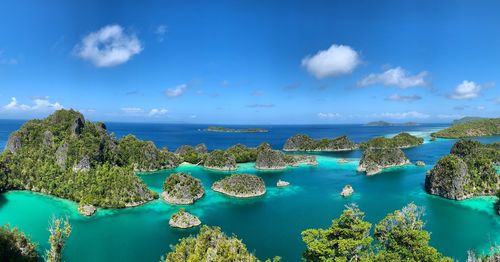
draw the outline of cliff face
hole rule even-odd
[[[367,175],[372,175],[376,174],[380,172],[385,168],[405,165],[410,163],[402,150],[398,148],[368,148],[364,150],[363,155],[357,168],[357,171],[362,172],[366,172]]]
[[[499,152],[495,145],[483,145],[476,141],[460,140],[452,148],[450,154],[441,158],[438,162],[427,175],[425,181],[425,188],[428,193],[450,199],[459,200],[466,199],[474,196],[487,195],[494,195],[500,188],[500,177],[496,172],[494,165],[498,159]]]
[[[284,169],[288,166],[287,165],[285,161],[285,157],[283,153],[279,151],[275,150],[261,150],[258,154],[257,159],[255,165],[256,169],[265,170],[277,170]]]
[[[18,130],[12,133],[5,150],[1,157],[8,174],[8,184],[10,188],[23,189],[45,193],[87,204],[105,207],[122,207],[136,205],[155,198],[156,194],[150,191],[138,177],[134,175],[133,171],[150,171],[178,166],[179,162],[173,154],[164,150],[160,150],[151,142],[139,140],[130,135],[119,140],[107,132],[106,127],[103,123],[93,123],[85,120],[81,113],[71,110],[58,110],[45,119],[28,121]]]
[[[308,136],[303,134],[299,134],[289,138],[285,143],[283,150],[286,151],[344,151],[353,150],[359,147],[354,143],[346,136],[342,136],[332,139],[327,139],[315,140]]]

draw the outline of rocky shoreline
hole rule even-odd
[[[263,180],[259,177],[254,175],[244,174],[236,174],[225,177],[221,180],[215,182],[212,186],[212,190],[221,193],[234,197],[241,198],[246,198],[262,196],[266,193],[266,188]]]

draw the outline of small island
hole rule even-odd
[[[228,171],[237,170],[236,159],[226,152],[222,150],[214,150],[208,154],[204,162],[204,167],[208,169],[223,171]]]
[[[239,198],[245,198],[261,196],[266,193],[266,188],[263,180],[259,177],[254,175],[246,174],[234,174],[215,182],[212,186],[213,190],[227,195]]]
[[[351,185],[347,185],[345,186],[344,186],[340,194],[340,195],[344,197],[348,197],[352,195],[354,192],[354,190],[352,186]]]
[[[366,142],[362,142],[360,145],[361,148],[407,148],[417,146],[423,144],[424,139],[412,135],[408,133],[403,132],[398,134],[391,138],[381,137],[372,138]]]
[[[173,214],[170,219],[168,224],[172,227],[186,229],[184,228],[189,228],[193,227],[198,226],[202,223],[201,222],[199,218],[187,212],[186,212],[184,208],[181,208],[178,212]]]
[[[398,148],[368,148],[364,150],[364,151],[361,159],[357,168],[357,172],[365,172],[368,176],[376,174],[380,172],[385,168],[400,166],[406,165],[410,163],[402,150]]]
[[[285,161],[285,156],[283,152],[276,150],[268,149],[266,150],[261,150],[258,154],[257,159],[255,164],[255,168],[259,170],[279,170],[284,169],[287,167],[287,163]]]
[[[243,132],[250,133],[259,133],[268,132],[268,130],[260,128],[244,128],[238,129],[230,128],[215,126],[211,126],[206,129],[206,130],[210,132],[236,132],[245,133]]]
[[[384,121],[374,121],[366,124],[366,126],[417,126],[420,124],[415,122],[395,123],[391,123]]]
[[[453,146],[449,155],[442,157],[426,176],[425,181],[425,190],[430,194],[437,195],[448,199],[459,200],[467,199],[476,196],[495,195],[500,187],[500,176],[496,173],[495,165],[500,165],[500,143],[488,144],[484,145],[477,141],[467,140],[459,140]]]
[[[445,129],[431,134],[432,137],[441,138],[447,138],[454,139],[471,137],[492,136],[496,135],[500,135],[500,118],[493,118],[489,119],[484,119],[461,121]]]
[[[203,196],[205,192],[200,180],[194,177],[187,173],[174,173],[167,177],[164,183],[163,188],[162,198],[169,203],[174,204],[192,204]]]
[[[282,150],[287,151],[308,151],[325,152],[348,151],[358,149],[358,145],[353,142],[346,136],[340,136],[336,138],[330,139],[325,139],[315,140],[309,136],[304,134],[298,134],[287,139]]]

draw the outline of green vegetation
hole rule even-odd
[[[227,170],[234,170],[237,168],[235,159],[231,155],[226,152],[222,150],[215,150],[211,152],[210,152],[205,160],[204,165],[204,167],[212,169]]]
[[[348,206],[338,219],[334,219],[329,229],[309,229],[302,232],[302,239],[306,244],[307,248],[303,255],[304,260],[309,261],[417,261],[426,261],[430,262],[439,261],[453,261],[441,255],[435,248],[429,246],[430,234],[423,229],[422,213],[420,209],[412,203],[402,209],[388,215],[376,225],[374,235],[376,241],[373,245],[373,239],[370,235],[371,224],[364,220],[364,214],[355,206]]]
[[[175,173],[168,176],[165,181],[163,185],[164,194],[163,197],[169,202],[177,204],[192,204],[196,200],[202,197],[205,193],[204,189],[200,180],[194,177],[187,173]]]
[[[36,251],[36,245],[29,240],[26,235],[21,232],[16,228],[11,229],[8,225],[3,225],[5,226],[0,227],[0,261],[25,262],[34,262],[39,260],[39,257]]]
[[[480,120],[488,119],[489,118],[479,117],[462,117],[462,118],[454,120],[453,121],[452,123],[453,125],[458,124],[469,122]]]
[[[49,238],[50,250],[47,250],[46,255],[46,262],[59,262],[63,261],[62,258],[62,252],[67,239],[70,235],[72,229],[68,219],[63,221],[58,218],[54,218],[49,228],[50,236]]]
[[[368,259],[371,255],[371,243],[373,239],[370,235],[371,224],[363,220],[365,215],[356,206],[352,205],[346,208],[338,219],[334,219],[331,226],[326,229],[308,229],[302,232],[302,239],[306,244],[307,248],[303,255],[304,260],[309,261],[363,261]]]
[[[494,118],[490,119],[483,119],[467,121],[461,123],[455,124],[443,130],[430,134],[434,137],[445,138],[459,138],[474,137],[487,136],[500,135],[500,118]]]
[[[247,147],[244,145],[240,144],[236,144],[228,148],[226,151],[229,155],[235,159],[236,163],[255,162],[257,158],[258,152],[259,151],[255,148],[251,148]]]
[[[141,180],[135,175],[133,171],[149,171],[174,167],[179,164],[179,160],[171,153],[163,149],[157,149],[152,142],[141,141],[130,135],[120,140],[108,133],[104,124],[85,121],[84,116],[74,110],[58,110],[45,119],[28,121],[18,130],[12,133],[7,144],[6,150],[0,155],[0,189],[17,189],[34,191],[72,200],[84,204],[89,204],[102,207],[123,207],[137,205],[156,198],[157,194],[149,190]]]
[[[453,146],[449,155],[442,157],[428,174],[425,181],[425,188],[428,193],[441,196],[446,198],[460,200],[480,195],[494,195],[500,187],[500,178],[497,173],[494,165],[500,163],[500,156],[499,143],[484,145],[477,141],[465,140],[459,140]]]
[[[292,137],[288,138],[284,145],[283,150],[288,151],[342,151],[353,150],[357,148],[357,145],[353,142],[346,136],[340,136],[336,138],[330,139],[325,139],[315,140],[307,135],[303,134],[299,134]]]
[[[268,132],[268,130],[260,128],[246,128],[238,129],[228,128],[215,126],[211,126],[207,128],[207,131],[214,132]]]
[[[202,163],[205,157],[205,154],[199,153],[196,149],[191,146],[187,145],[183,145],[176,149],[175,154],[176,154],[183,160],[181,161],[187,162],[193,164],[197,164]]]
[[[362,157],[357,168],[357,171],[362,172],[366,172],[367,175],[373,175],[380,172],[384,168],[405,165],[409,163],[409,161],[404,153],[401,149],[397,148],[393,148],[368,148],[363,151]]]
[[[227,176],[221,180],[215,182],[212,186],[212,190],[219,192],[232,196],[237,197],[250,197],[259,196],[265,194],[266,190],[264,182],[261,178],[255,175],[245,174],[232,174],[234,175]]]
[[[412,135],[408,133],[403,132],[391,138],[381,137],[377,137],[369,140],[360,144],[360,147],[364,149],[369,148],[402,148],[411,147],[423,144],[424,140],[423,139]]]
[[[174,247],[172,251],[167,254],[164,261],[169,262],[192,261],[215,261],[226,262],[241,261],[254,262],[259,261],[255,256],[248,251],[244,243],[235,236],[229,237],[224,234],[219,227],[213,227],[203,226],[197,236],[193,237],[193,236],[181,239],[179,243]]]

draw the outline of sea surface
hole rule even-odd
[[[261,172],[254,169],[253,163],[242,164],[235,173],[249,173],[261,176],[266,183],[267,191],[266,196],[245,200],[228,197],[211,191],[210,185],[230,173],[209,171],[193,165],[183,165],[176,169],[139,175],[153,191],[161,192],[163,182],[168,175],[175,172],[189,172],[201,179],[207,194],[193,205],[183,207],[199,217],[204,224],[219,227],[229,235],[236,234],[256,256],[263,259],[279,255],[286,261],[299,261],[305,246],[301,240],[300,234],[304,229],[330,226],[332,218],[337,218],[347,204],[356,203],[366,214],[365,218],[375,225],[387,214],[412,202],[425,208],[425,229],[431,232],[431,244],[446,255],[464,261],[468,250],[486,251],[492,243],[500,243],[500,217],[492,211],[496,197],[483,197],[462,201],[452,201],[426,194],[423,187],[425,174],[439,158],[448,153],[455,140],[439,139],[433,142],[429,142],[431,132],[445,128],[447,124],[426,124],[415,126],[370,127],[359,125],[293,125],[259,126],[268,129],[269,133],[219,133],[203,131],[209,125],[106,123],[109,131],[114,132],[117,137],[133,134],[142,139],[152,140],[160,147],[166,147],[172,150],[183,144],[194,145],[204,142],[210,150],[226,148],[238,142],[252,147],[267,141],[275,148],[281,148],[288,137],[298,133],[307,134],[315,138],[333,137],[345,134],[358,143],[376,136],[391,136],[403,131],[423,137],[425,141],[424,145],[404,150],[411,162],[421,160],[427,163],[425,167],[408,166],[388,169],[379,174],[369,177],[355,171],[361,151],[317,154],[319,165],[315,167],[302,166],[275,172]],[[76,204],[70,201],[24,191],[13,191],[0,195],[0,223],[18,227],[37,243],[41,252],[47,249],[48,223],[52,216],[67,216],[74,228],[64,251],[65,261],[157,261],[175,245],[179,239],[197,233],[198,229],[183,230],[170,228],[168,224],[169,217],[181,207],[158,200],[139,207],[116,210],[99,210],[95,216],[88,218],[78,214]],[[22,121],[0,120],[0,147],[4,147],[10,133],[22,125]],[[352,185],[356,193],[350,198],[342,198],[339,194],[346,183]],[[280,189],[275,186],[278,179],[289,181],[291,185],[287,188]],[[484,143],[500,141],[500,136],[477,139]],[[346,164],[336,163],[341,157],[352,161]]]

